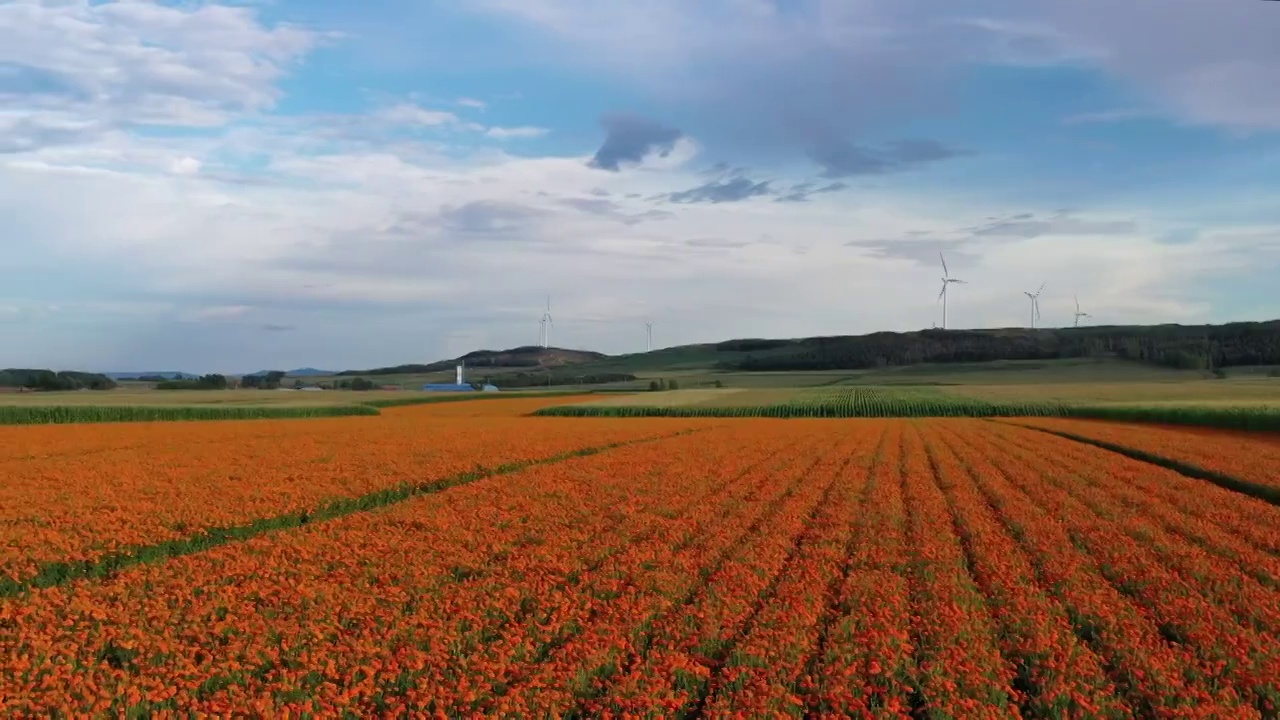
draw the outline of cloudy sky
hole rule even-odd
[[[1211,322],[1280,317],[1280,82],[1280,2],[1190,0],[719,0],[610,3],[587,0],[253,0],[214,2],[0,0],[0,365],[104,370],[248,371],[305,364],[340,369],[439,359],[468,351],[535,343],[545,296],[552,294],[553,345],[616,352],[643,350],[646,317],[660,346],[727,339],[920,329],[941,322],[939,250],[963,284],[951,296],[950,327],[1027,325],[1026,291],[1044,283],[1043,324],[1070,325],[1076,293],[1095,323]]]

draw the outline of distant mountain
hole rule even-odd
[[[292,378],[314,378],[320,375],[334,375],[333,370],[318,370],[315,368],[299,368],[295,370],[285,370],[284,374]],[[271,372],[271,370],[259,370],[259,372],[246,374],[244,377],[250,377],[250,375],[258,375],[261,377]]]
[[[456,359],[444,360],[426,364],[410,364],[365,370],[346,370],[335,374],[343,376],[406,374],[421,374],[451,370],[460,362],[473,369],[490,368],[549,368],[603,360],[610,357],[599,352],[558,348],[545,348],[538,346],[524,346],[501,351],[483,350],[472,351]]]
[[[306,377],[329,376],[337,374],[336,371],[321,370],[315,368],[307,367],[287,371],[285,375],[292,377]]]
[[[137,371],[133,372],[107,372],[102,374],[114,380],[131,380],[143,378],[161,377],[165,379],[191,379],[199,377],[198,375],[176,371]]]

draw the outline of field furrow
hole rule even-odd
[[[750,532],[704,572],[699,572],[675,593],[679,601],[654,608],[642,605],[618,616],[625,637],[633,637],[606,679],[576,698],[587,713],[635,713],[661,716],[698,712],[715,675],[763,605],[769,601],[784,568],[789,566],[800,552],[815,517],[828,500],[858,491],[865,476],[865,464],[875,447],[875,434],[882,430],[873,424],[860,431],[830,436],[827,450],[813,456],[817,463],[793,458],[792,466],[801,468],[788,491],[788,502]],[[538,716],[565,711],[562,702],[573,702],[558,684],[524,689],[514,710]],[[545,673],[551,676],[573,674],[571,666]]]
[[[1280,506],[1122,454],[1011,422],[970,419],[581,419],[509,417],[498,401],[389,409],[382,418],[1,428],[0,437],[32,431],[27,449],[0,452],[0,518],[0,570],[44,579],[4,585],[0,597],[0,715],[16,717],[571,717],[1018,718],[1275,718],[1280,709]],[[1218,446],[1188,434],[1184,452],[1212,454]],[[79,560],[94,571],[48,575]]]
[[[1246,627],[1261,633],[1280,635],[1280,590],[1275,587],[1273,574],[1280,565],[1275,557],[1260,552],[1234,556],[1237,561],[1258,563],[1245,570],[1232,562],[1223,562],[1229,552],[1222,546],[1230,541],[1231,535],[1210,524],[1170,506],[1126,482],[1116,482],[1124,477],[1116,472],[1106,453],[1095,452],[1082,459],[1053,455],[1047,456],[1052,466],[1042,476],[1043,482],[1068,494],[1105,521],[1124,532],[1138,545],[1154,555],[1160,563],[1176,572],[1208,598],[1227,609]],[[1200,481],[1184,478],[1161,468],[1154,468],[1152,473],[1169,476],[1157,480],[1173,486],[1184,485],[1184,497],[1190,497],[1212,487]],[[1035,450],[1011,442],[1004,447],[1025,458]],[[1235,496],[1223,499],[1229,504],[1259,502],[1251,498]],[[1257,579],[1258,571],[1264,571],[1264,582]]]
[[[905,423],[893,422],[886,429],[881,454],[871,473],[863,517],[854,532],[852,552],[832,608],[832,617],[809,664],[811,669],[803,685],[807,717],[904,717],[911,708],[916,686],[916,667],[910,633],[910,596],[906,575],[908,556],[906,533],[906,512],[902,501]]]
[[[1109,492],[1148,521],[1156,522],[1166,531],[1185,538],[1218,558],[1219,562],[1234,565],[1270,588],[1280,588],[1280,552],[1273,551],[1272,546],[1280,542],[1270,530],[1280,524],[1280,509],[1259,500],[1157,467],[1085,444],[1031,430],[1000,425],[993,430],[1005,447],[1032,454],[1046,452],[1064,472],[1075,469],[1088,470],[1076,474],[1073,482],[1102,482]]]
[[[1280,493],[1280,437],[1274,433],[1253,433],[1244,431],[1191,427],[1175,427],[1077,419],[1041,418],[1019,418],[1009,423],[1069,433],[1148,453],[1218,473]]]
[[[702,502],[719,487],[768,459],[818,451],[822,439],[742,428],[710,442],[689,436],[538,468],[422,498],[384,512],[266,537],[159,565],[131,569],[109,584],[85,582],[38,592],[3,606],[6,619],[22,630],[0,649],[19,661],[6,672],[3,688],[58,686],[74,707],[145,707],[173,687],[183,706],[214,710],[250,697],[279,709],[314,709],[330,701],[377,711],[383,705],[455,702],[455,698],[426,690],[454,686],[435,661],[478,650],[446,639],[463,625],[503,627],[511,607],[538,613],[543,594],[580,562],[576,555],[593,553],[592,537],[622,547],[648,523],[682,534],[707,526],[718,535],[726,525],[724,507]],[[747,497],[735,510],[747,516],[770,501],[741,479]],[[507,573],[504,593],[485,582],[489,573]],[[103,657],[128,657],[126,669],[102,662]],[[41,621],[42,613],[61,617],[60,626]],[[41,693],[26,701],[55,700],[60,695]],[[490,639],[483,632],[469,639],[486,647]],[[680,515],[691,507],[704,514],[695,519]],[[394,670],[375,671],[395,656]],[[689,487],[679,494],[671,490],[678,481]],[[308,660],[330,658],[320,669]],[[211,585],[200,578],[223,578]]]
[[[1101,659],[1073,631],[1069,612],[1039,580],[1033,562],[1004,525],[977,486],[973,478],[996,472],[984,455],[965,451],[936,422],[923,428],[943,490],[951,509],[971,572],[998,622],[1001,653],[1014,664],[1016,698],[1024,717],[1078,717],[1117,718],[1132,717],[1132,711],[1115,693],[1114,684],[1108,679]]]
[[[908,508],[907,538],[913,552],[908,567],[912,599],[912,632],[918,676],[918,711],[931,718],[1002,718],[1018,716],[1012,684],[1014,677],[1013,666],[1000,654],[995,623],[975,582],[955,528],[954,518],[939,485],[927,448],[916,424],[907,431],[904,446],[904,498]]]
[[[1219,689],[1222,701],[1240,706],[1235,713],[1262,712],[1273,702],[1277,678],[1276,653],[1256,631],[1240,626],[1227,610],[1206,598],[1205,593],[1161,564],[1159,559],[1128,536],[1116,525],[1096,515],[1083,503],[1043,479],[1053,468],[1043,454],[1011,454],[980,429],[965,434],[981,452],[989,454],[1017,491],[1050,516],[1056,518],[1061,531],[1060,538],[1076,551],[1095,575],[1095,588],[1109,587],[1128,600],[1169,648],[1177,648],[1183,656],[1182,673],[1185,681],[1207,689]]]
[[[957,430],[966,445],[959,452],[988,458],[996,472],[974,478],[983,497],[1031,560],[1041,584],[1052,591],[1067,610],[1075,633],[1105,662],[1110,677],[1138,716],[1210,717],[1248,716],[1240,694],[1231,687],[1211,687],[1206,683],[1196,657],[1186,648],[1166,641],[1156,624],[1137,603],[1108,583],[1092,560],[1074,545],[1064,519],[1036,503],[1020,489],[1025,483],[1037,481],[1034,471],[1006,456],[981,426],[967,425]]]
[[[871,453],[869,445],[862,445],[848,457],[833,492],[819,509],[796,554],[778,579],[771,598],[764,599],[743,636],[729,654],[724,666],[711,680],[708,699],[699,712],[716,718],[740,713],[755,717],[785,715],[802,717],[806,709],[801,686],[812,659],[819,654],[826,627],[834,613],[833,595],[847,574],[855,529],[865,516],[863,511],[873,469],[884,460],[884,435]]]
[[[518,418],[437,418],[406,407],[394,418],[272,421],[270,434],[262,421],[10,428],[7,435],[53,436],[73,447],[81,433],[112,438],[120,447],[74,457],[38,458],[6,467],[0,490],[0,577],[20,581],[36,574],[45,563],[90,562],[132,549],[193,537],[208,529],[236,527],[281,515],[312,512],[334,502],[506,465],[535,461],[582,449],[672,434],[698,423],[657,419],[623,425],[600,420],[547,421]]]
[[[656,527],[647,537],[618,528],[605,543],[617,546],[606,561],[570,572],[572,580],[539,595],[539,606],[545,610],[522,632],[517,628],[507,636],[493,636],[486,648],[448,679],[457,686],[461,702],[443,706],[450,713],[478,712],[508,714],[522,705],[521,695],[532,691],[542,693],[556,678],[571,679],[572,698],[581,698],[597,692],[595,683],[608,677],[618,661],[617,630],[630,630],[619,623],[616,611],[638,595],[657,593],[658,603],[668,599],[674,581],[696,578],[713,571],[720,557],[747,540],[754,529],[780,511],[790,499],[790,489],[803,478],[804,467],[795,467],[790,460],[792,452],[806,456],[822,452],[815,437],[805,437],[780,452],[772,442],[763,454],[758,448],[744,454],[741,447],[726,443],[740,461],[750,456],[752,464],[722,483],[717,491],[676,514],[633,499],[629,512]],[[553,671],[565,666],[563,674]]]

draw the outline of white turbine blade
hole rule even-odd
[[[960,279],[949,279],[948,282],[954,283],[965,284],[969,284],[965,281]]]
[[[947,286],[944,281],[942,288],[938,297],[935,303],[940,302],[945,294]]]
[[[949,275],[949,271],[946,266],[945,259],[940,251],[939,255],[943,268],[944,266],[944,274]]]
[[[1037,297],[1042,292],[1046,284],[1045,282],[1042,282],[1042,284],[1035,294]]]
[[[1081,312],[1080,311],[1080,307],[1078,299],[1078,295],[1074,295],[1076,310],[1077,313]]]

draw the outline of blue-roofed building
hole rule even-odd
[[[421,390],[425,391],[448,392],[474,392],[474,388],[468,384],[446,383],[430,383],[422,385]]]

